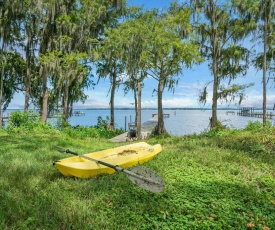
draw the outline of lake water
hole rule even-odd
[[[164,118],[165,126],[166,130],[172,135],[180,136],[197,133],[198,134],[206,130],[209,130],[209,119],[211,116],[211,110],[171,110],[167,109],[163,112],[171,116],[168,118]],[[106,109],[93,109],[89,110],[76,110],[85,113],[85,116],[73,116],[69,119],[69,123],[74,126],[78,125],[85,126],[93,126],[97,124],[97,119],[100,115],[105,121],[107,116],[110,117],[110,110]],[[224,124],[231,128],[236,128],[238,129],[243,128],[247,125],[249,121],[262,121],[262,118],[258,118],[239,116],[237,114],[238,110],[230,110],[235,112],[235,114],[226,114],[226,110],[217,110],[218,119]],[[127,131],[127,124],[130,122],[134,122],[135,118],[135,110],[120,110],[115,110],[115,128],[121,128]],[[141,122],[143,123],[147,121],[152,118],[152,114],[156,114],[158,110],[150,109],[144,110],[143,108],[141,116]],[[268,110],[268,113],[273,112],[272,110]],[[7,110],[6,113],[13,112],[11,111]],[[273,118],[272,123],[274,124],[275,120]]]
[[[173,135],[180,136],[197,133],[197,134],[209,129],[209,119],[211,116],[212,110],[167,110],[169,109],[163,111],[171,116],[168,118],[164,118],[165,127],[168,132]],[[220,121],[225,125],[231,128],[236,128],[238,129],[243,128],[247,125],[249,121],[262,121],[262,118],[258,118],[239,116],[237,114],[238,110],[234,110],[235,114],[226,114],[226,110],[218,110],[217,114]],[[97,124],[97,117],[100,116],[104,119],[108,116],[110,117],[110,110],[79,110],[85,113],[85,116],[72,116],[69,121],[70,125],[75,125],[92,126]],[[115,127],[125,129],[125,123],[128,124],[128,122],[134,122],[135,118],[135,110],[115,110]],[[142,110],[141,119],[142,124],[152,118],[152,114],[156,114],[158,110]],[[127,125],[126,128],[127,131]]]

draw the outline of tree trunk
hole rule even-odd
[[[114,112],[114,101],[116,86],[116,75],[115,71],[112,75],[112,82],[111,91],[110,106],[110,127],[113,128],[114,128],[114,123],[115,119]]]
[[[158,121],[157,125],[156,134],[158,134],[165,133],[166,131],[164,123],[163,113],[162,102],[162,98],[164,85],[164,81],[161,76],[158,84]]]
[[[213,128],[217,127],[217,112],[218,92],[219,83],[218,74],[218,58],[219,52],[218,47],[218,36],[215,27],[215,20],[214,15],[211,19],[212,35],[213,36],[211,40],[213,50],[213,54],[212,59],[213,60],[212,67],[213,79],[214,77],[213,86],[212,106],[212,117],[210,118],[210,122],[211,128]],[[212,0],[210,2],[211,7],[213,7],[214,3]]]
[[[266,83],[266,77],[267,63],[266,59],[267,51],[267,27],[268,21],[266,13],[265,12],[264,29],[264,45],[263,62],[263,125],[267,124],[266,123]]]
[[[47,117],[48,101],[48,97],[47,80],[47,76],[43,67],[41,68],[43,68],[42,73],[42,85],[43,99],[42,112],[41,117],[41,121],[45,122],[47,121]]]
[[[138,82],[138,101],[137,116],[137,139],[141,139],[141,84],[142,83]]]
[[[69,105],[68,101],[69,95],[69,86],[67,83],[65,86],[64,98],[63,103],[63,113],[64,121],[67,122],[68,122],[69,114]]]
[[[24,112],[27,112],[29,107],[29,102],[31,86],[31,82],[30,59],[31,58],[30,55],[31,37],[30,33],[28,32],[27,31],[28,37],[28,39],[26,47],[26,71],[25,88],[26,88],[25,95]]]
[[[2,106],[3,90],[4,74],[4,62],[2,61],[1,75],[0,78],[0,129],[1,129],[3,125],[2,122],[3,117],[2,110]]]
[[[213,60],[213,67],[212,65],[213,71],[214,80],[213,85],[213,90],[212,107],[212,116],[210,121],[211,123],[211,128],[215,128],[217,125],[217,110],[218,92],[218,84],[219,84],[217,72],[217,61],[215,57]]]
[[[28,65],[27,63],[26,76],[25,85],[26,89],[25,94],[24,111],[25,112],[27,112],[29,108],[29,104],[30,92],[31,88],[30,73],[28,66]]]
[[[138,120],[137,122],[138,116],[138,105],[137,92],[138,94],[136,87],[134,87],[133,91],[134,93],[134,100],[135,114],[135,124],[137,124]],[[137,86],[136,85],[134,82],[135,86]]]

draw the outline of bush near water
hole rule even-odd
[[[87,128],[81,127],[73,128],[68,126],[60,130],[48,124],[41,123],[37,120],[23,119],[15,126],[11,120],[5,129],[0,130],[0,168],[1,172],[0,183],[0,229],[266,229],[273,229],[275,225],[275,145],[274,140],[275,128],[269,124],[263,128],[260,122],[251,122],[244,130],[234,130],[218,129],[200,134],[181,137],[158,136],[146,140],[150,144],[160,143],[164,149],[157,157],[144,165],[154,170],[165,180],[166,186],[164,191],[156,194],[148,192],[132,184],[123,173],[117,173],[110,175],[104,175],[89,179],[66,178],[51,164],[56,160],[69,156],[58,152],[53,147],[58,146],[71,149],[81,154],[119,146],[122,143],[112,143],[107,140],[112,136],[116,136],[119,131],[100,126]]]

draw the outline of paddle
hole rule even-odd
[[[106,162],[99,160],[83,155],[81,155],[68,149],[64,149],[59,147],[55,147],[57,151],[61,152],[70,153],[72,154],[86,159],[108,167],[121,172],[125,173],[130,180],[135,184],[140,187],[146,190],[156,193],[161,192],[164,188],[165,183],[164,182],[161,177],[154,172],[154,171],[143,166],[137,166],[133,167],[128,170],[115,165],[110,164]]]

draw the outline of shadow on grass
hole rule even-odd
[[[275,226],[275,206],[269,198],[268,187],[258,188],[256,186],[212,180],[206,181],[201,180],[183,179],[173,184],[167,181],[165,192],[157,194],[148,192],[132,184],[123,173],[99,176],[91,179],[64,178],[56,169],[46,169],[33,173],[39,165],[34,167],[20,167],[9,173],[4,173],[5,179],[1,186],[1,211],[9,228],[23,227],[28,229],[41,227],[47,229],[73,228],[78,229],[158,229],[226,229],[230,228],[239,229],[244,229],[247,223],[252,222],[256,225],[269,226]],[[10,177],[13,173],[19,177]]]
[[[52,162],[64,155],[51,151],[53,146],[61,144],[67,145],[66,141],[58,138],[35,136],[24,136],[16,135],[4,139],[0,138],[0,145],[8,149],[8,156],[0,155],[1,180],[0,201],[0,216],[3,220],[0,224],[1,229],[245,229],[249,223],[260,228],[266,226],[270,227],[275,226],[274,180],[254,182],[242,180],[230,183],[229,177],[221,177],[218,173],[202,169],[198,171],[197,167],[203,167],[196,158],[190,158],[194,150],[194,145],[184,143],[171,153],[165,152],[154,161],[148,163],[147,166],[158,167],[166,182],[166,187],[164,192],[157,194],[148,192],[132,184],[123,173],[117,173],[110,175],[104,175],[89,179],[66,178],[62,176],[56,168],[52,166]],[[216,155],[212,155],[214,160]],[[165,171],[169,166],[169,170]]]
[[[235,183],[228,183],[220,181],[201,181],[193,183],[190,181],[182,181],[173,185],[167,184],[166,190],[162,193],[154,194],[141,189],[132,184],[128,180],[123,174],[116,175],[102,176],[89,180],[89,182],[75,198],[81,197],[81,203],[88,204],[89,214],[98,219],[98,227],[105,227],[109,229],[117,229],[122,226],[133,229],[154,229],[158,228],[163,229],[207,229],[211,228],[220,229],[226,229],[230,228],[239,229],[244,229],[248,223],[252,223],[256,226],[274,226],[275,222],[275,205],[267,198],[265,188],[258,190],[253,186],[247,186]],[[100,221],[107,214],[108,223]],[[90,203],[91,199],[94,203]]]
[[[199,148],[205,148],[205,150],[201,149],[201,153],[202,155],[206,152],[212,147],[217,151],[218,148],[222,151],[230,151],[235,153],[227,160],[239,162],[241,157],[249,159],[250,158],[257,160],[258,163],[263,163],[275,166],[275,142],[270,142],[262,143],[258,139],[253,140],[253,133],[252,137],[242,138],[235,137],[231,136],[211,137],[199,137],[188,139],[189,138],[182,139],[182,143],[176,144],[177,148],[181,148],[181,152],[186,151],[194,152]]]
[[[0,145],[7,148],[11,149],[15,149],[27,151],[29,150],[41,148],[46,147],[46,145],[51,146],[53,142],[55,142],[54,138],[48,136],[44,137],[38,136],[32,135],[34,136],[18,135],[8,135],[10,136],[5,136],[0,138]]]
[[[275,165],[275,143],[273,140],[273,135],[270,135],[266,134],[266,136],[255,133],[255,135],[251,134],[243,137],[233,136],[217,137],[213,139],[213,143],[217,146],[223,149],[236,150],[234,151],[240,152],[244,152],[248,157],[256,159],[258,162]]]

